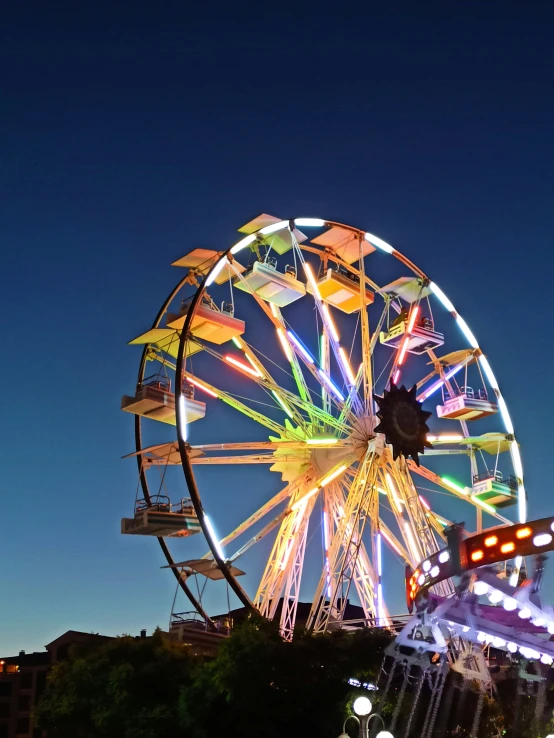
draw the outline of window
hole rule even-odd
[[[20,687],[22,689],[31,689],[33,685],[33,672],[26,672],[21,674]]]
[[[46,678],[47,674],[46,670],[37,672],[36,680],[35,699],[35,704],[39,700],[43,693],[46,685]]]
[[[26,712],[30,711],[31,707],[31,695],[20,695],[18,699],[18,712]]]
[[[26,718],[19,718],[17,722],[16,733],[17,735],[24,734],[28,734],[29,730],[29,718],[25,717]]]

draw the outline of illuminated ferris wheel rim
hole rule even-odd
[[[517,482],[517,494],[518,524],[526,521],[526,499],[521,458],[509,412],[495,376],[472,331],[443,291],[420,269],[390,244],[369,232],[337,222],[315,218],[297,218],[277,221],[256,230],[222,252],[205,275],[190,304],[180,336],[176,368],[176,377],[184,377],[185,350],[191,325],[207,287],[213,284],[219,274],[234,256],[254,243],[259,236],[269,236],[287,228],[341,228],[363,237],[370,245],[394,257],[420,278],[428,282],[429,289],[456,322],[461,332],[473,350],[482,369],[496,396],[505,430],[509,437],[509,450]],[[177,382],[175,392],[177,437],[181,462],[191,497],[203,533],[207,541],[215,562],[242,603],[249,608],[253,607],[251,600],[230,571],[211,522],[204,509],[191,464],[186,436],[185,399],[182,382]],[[522,560],[520,556],[516,560],[516,569],[520,568]]]

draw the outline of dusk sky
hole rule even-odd
[[[554,217],[554,56],[552,50],[554,10],[550,3],[490,2],[365,3],[363,12],[338,5],[232,4],[233,12],[216,4],[88,2],[75,3],[13,3],[3,9],[0,38],[2,112],[0,117],[3,373],[0,436],[3,499],[0,550],[0,655],[40,649],[67,629],[114,634],[167,626],[175,586],[155,541],[120,536],[120,519],[131,514],[137,484],[135,465],[120,458],[134,449],[132,418],[119,410],[121,395],[133,389],[140,352],[125,344],[147,327],[178,276],[169,264],[197,245],[221,250],[236,239],[236,229],[263,211],[284,217],[315,216],[360,226],[394,244],[442,286],[468,322],[494,366],[521,444],[531,519],[554,514],[552,431],[552,293]],[[548,591],[554,596],[554,572],[549,572]]]

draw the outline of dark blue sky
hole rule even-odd
[[[136,485],[135,469],[119,458],[133,448],[132,421],[118,410],[121,395],[133,386],[138,356],[125,343],[147,325],[176,278],[170,262],[198,244],[220,248],[232,241],[235,229],[263,210],[282,216],[313,215],[358,225],[390,241],[434,277],[464,315],[491,359],[512,413],[524,457],[531,518],[554,513],[551,452],[552,274],[554,131],[552,27],[554,13],[549,3],[489,2],[369,3],[361,13],[337,6],[232,5],[233,13],[214,4],[190,11],[188,3],[27,3],[4,7],[0,35],[1,86],[0,165],[2,248],[3,409],[0,430],[3,479],[2,533],[0,537],[0,653],[39,648],[67,628],[114,633],[167,624],[174,587],[154,541],[121,538],[118,520],[130,512]]]

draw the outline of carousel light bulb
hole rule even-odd
[[[489,598],[492,603],[496,604],[502,601],[503,597],[503,593],[498,590],[493,589],[489,594]]]
[[[516,644],[513,642],[508,642],[507,644],[507,648],[510,653],[516,653],[517,651],[517,644]]]
[[[546,654],[542,654],[540,659],[541,663],[548,665],[552,664],[554,659],[550,656]]]
[[[518,611],[518,616],[523,619],[528,619],[530,618],[532,613],[530,609],[526,607],[525,607]]]
[[[431,563],[427,560],[425,561],[424,561],[422,565],[423,571],[427,572],[430,571],[431,567]]]
[[[440,563],[445,563],[450,559],[450,555],[448,551],[444,550],[439,553],[438,559]]]
[[[481,581],[477,581],[474,585],[473,590],[475,594],[479,596],[484,595],[488,592],[489,586],[486,582]]]
[[[517,601],[512,597],[506,597],[503,602],[503,607],[508,611],[512,611],[516,609],[517,607]]]
[[[438,566],[435,566],[431,568],[430,572],[430,576],[434,578],[438,576],[440,572],[440,570]]]

